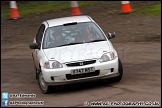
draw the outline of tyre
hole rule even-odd
[[[122,79],[123,73],[123,67],[121,62],[119,58],[118,63],[119,68],[118,66],[119,76],[112,78],[107,79],[108,82],[118,82]]]
[[[118,76],[114,78],[113,79],[114,82],[118,82],[122,79],[123,73],[123,67],[121,62],[119,58],[119,63],[118,61],[119,65],[117,66],[119,66],[118,70],[119,72],[119,76]]]
[[[38,76],[38,82],[39,88],[40,88],[42,93],[47,94],[51,92],[52,86],[48,86],[44,80],[44,79],[43,75],[41,71],[39,71]]]

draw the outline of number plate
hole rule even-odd
[[[71,75],[81,74],[84,73],[88,73],[96,71],[95,70],[95,68],[93,67],[89,67],[91,68],[85,68],[79,69],[71,70]]]

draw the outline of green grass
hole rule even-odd
[[[71,8],[71,1],[27,1],[29,2],[25,2],[18,4],[17,5],[19,13],[21,16],[25,16],[31,14],[40,13],[42,12],[53,11],[61,9]],[[160,15],[161,13],[161,4],[150,4],[148,5],[135,8],[132,9],[136,11],[131,14],[132,16],[132,14],[141,15],[145,15],[143,16],[150,15]],[[1,8],[1,19],[9,18],[10,16],[10,6],[8,5],[2,5]],[[106,2],[107,1],[78,1],[78,3],[79,7],[92,5],[97,4],[98,4]],[[116,13],[117,10],[113,12],[114,13]],[[9,5],[9,2],[8,3]]]
[[[30,14],[40,13],[42,12],[53,11],[61,9],[71,8],[71,1],[28,1],[30,2],[26,2],[19,4],[17,4],[19,14],[22,16],[24,16]],[[3,6],[1,6],[1,19],[8,18],[10,17],[10,9],[9,5],[5,6],[7,5]],[[81,6],[95,5],[93,4],[103,3],[99,1],[78,1],[79,8]]]
[[[139,15],[146,16],[159,15],[161,14],[161,4],[150,4],[150,5],[138,7],[139,8],[135,8],[136,13]]]

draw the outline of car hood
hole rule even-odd
[[[56,60],[62,63],[67,62],[79,61],[81,60],[92,59],[101,58],[101,56],[105,53],[110,51],[110,49],[107,41],[103,41],[101,42],[97,42],[81,44],[72,45],[59,47],[47,49],[44,49],[44,52],[46,56],[48,59],[49,60]]]

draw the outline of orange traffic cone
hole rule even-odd
[[[10,19],[16,19],[20,18],[20,16],[18,11],[17,6],[15,1],[10,1]]]
[[[121,13],[125,14],[133,12],[133,10],[132,9],[129,1],[121,1],[122,5],[122,9],[121,10],[122,12]]]
[[[73,16],[77,15],[81,15],[80,9],[79,9],[77,1],[71,1],[71,15]]]

